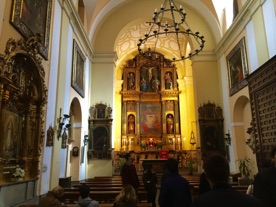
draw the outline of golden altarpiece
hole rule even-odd
[[[26,41],[22,39],[17,41],[13,39],[9,39],[6,45],[5,54],[0,56],[0,144],[0,184],[10,182],[11,178],[19,177],[24,180],[36,180],[39,174],[39,158],[41,154],[43,143],[44,133],[43,129],[44,125],[45,108],[47,97],[47,91],[44,80],[45,74],[39,54],[38,56],[39,47],[36,38],[33,37]],[[19,170],[21,176],[15,174],[17,167]]]
[[[164,151],[171,152],[180,159],[188,157],[187,154],[192,154],[196,159],[197,155],[196,150],[186,151],[182,150],[181,128],[180,123],[179,95],[180,93],[177,82],[177,69],[174,63],[168,60],[160,53],[151,53],[156,61],[149,60],[139,55],[132,59],[127,61],[124,67],[122,76],[123,82],[121,93],[122,97],[121,132],[121,148],[119,152],[115,152],[115,155],[121,155],[128,151],[135,151],[137,164],[141,166],[141,160],[146,161],[152,160],[153,162],[162,161],[162,157],[160,153]],[[153,169],[156,171],[162,171],[162,164],[160,169]],[[115,161],[116,164],[116,156]]]
[[[181,148],[179,113],[179,92],[177,84],[177,75],[175,65],[169,61],[151,61],[139,55],[132,60],[128,60],[123,70],[123,87],[121,92],[122,96],[122,133],[121,146],[123,151],[127,149],[136,151],[140,149],[160,148],[164,147],[168,150],[180,150]],[[154,57],[160,60],[164,60],[164,56],[158,53],[153,53]]]

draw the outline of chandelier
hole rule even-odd
[[[178,8],[173,0],[165,0],[161,6],[160,10],[155,9],[153,16],[153,22],[145,22],[149,24],[149,31],[145,33],[144,37],[139,39],[138,44],[137,43],[139,53],[144,57],[156,61],[164,61],[157,56],[152,54],[156,54],[156,48],[159,47],[171,51],[172,46],[176,52],[173,52],[172,61],[181,61],[191,57],[201,52],[204,46],[205,41],[204,36],[200,35],[198,31],[192,32],[186,21],[186,14],[181,4]],[[195,39],[193,46],[195,49],[188,54],[186,54],[184,40],[189,39],[187,38]],[[161,45],[161,40],[165,41],[170,39],[171,43],[162,43]]]

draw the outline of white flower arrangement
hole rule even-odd
[[[14,172],[12,175],[14,177],[18,177],[23,178],[25,176],[25,172],[24,169],[20,168],[20,166],[18,165],[16,165]]]

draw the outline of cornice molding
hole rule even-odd
[[[97,53],[99,54],[94,54],[92,58],[92,63],[111,63],[115,65],[116,60],[117,56],[116,53]]]
[[[216,53],[217,58],[220,58],[225,52],[233,43],[238,36],[244,31],[247,25],[250,21],[251,20],[253,15],[259,7],[261,7],[265,1],[249,0],[248,0],[243,7],[235,19],[233,23],[223,36],[219,43],[218,44],[215,50],[215,55]]]
[[[75,34],[75,39],[76,37],[78,39],[78,43],[85,49],[84,53],[86,54],[87,58],[89,58],[91,60],[92,55],[93,57],[94,51],[94,50],[89,40],[86,32],[84,29],[83,24],[72,1],[73,0],[59,0],[60,3],[63,10],[66,14],[68,18],[73,30]]]

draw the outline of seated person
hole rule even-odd
[[[59,200],[64,194],[64,190],[61,186],[57,186],[50,191],[48,191],[47,195],[41,199],[40,200],[38,206],[39,207],[50,207],[48,206],[55,207],[62,207],[63,205]]]
[[[80,196],[78,200],[78,202],[76,206],[77,207],[99,207],[99,202],[91,199],[89,195],[90,195],[90,187],[91,186],[87,185],[84,184],[79,187],[79,192]]]
[[[205,207],[209,206],[216,207],[234,207],[232,206],[239,207],[262,207],[262,204],[256,199],[251,196],[247,195],[244,193],[240,192],[230,186],[229,182],[229,178],[230,172],[229,164],[225,156],[215,153],[209,155],[205,158],[203,167],[205,171],[208,182],[210,183],[211,189],[203,194],[195,198],[191,206],[194,207]]]
[[[124,185],[121,191],[117,197],[116,195],[115,201],[113,207],[137,207],[136,193],[134,188],[130,185]]]

